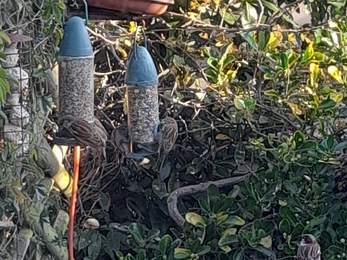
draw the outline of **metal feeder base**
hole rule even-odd
[[[71,135],[66,129],[64,129],[54,134],[53,135],[53,143],[57,145],[66,146],[76,146],[80,145],[78,141],[73,137]]]

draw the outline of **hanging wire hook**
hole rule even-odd
[[[143,27],[139,26],[136,29],[136,31],[134,37],[134,44],[133,48],[135,57],[137,57],[137,42],[136,42],[138,34],[139,29],[141,28],[141,31],[143,35],[144,41],[144,46],[147,50],[147,38],[144,30]]]
[[[83,0],[84,5],[85,17],[85,25],[88,25],[89,21],[88,9],[88,5],[86,1],[87,0]],[[64,28],[66,24],[65,18],[66,16],[66,9],[63,9],[62,12],[62,24]],[[78,1],[74,0],[72,5],[71,6],[71,7],[76,6],[78,6],[77,2]]]
[[[88,5],[86,1],[87,0],[83,0],[84,5],[85,9],[84,7],[85,11],[85,25],[88,25],[89,21],[88,10]]]

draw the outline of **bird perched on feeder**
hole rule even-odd
[[[161,122],[161,129],[159,133],[158,134],[158,159],[155,168],[158,172],[160,172],[162,168],[165,156],[166,155],[171,151],[177,139],[178,135],[178,126],[176,120],[172,118],[168,117],[165,117]]]
[[[321,259],[321,255],[320,246],[314,236],[310,234],[304,234],[302,238],[301,242],[298,248],[297,255],[297,259],[300,260],[319,260]]]

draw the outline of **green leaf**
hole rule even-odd
[[[124,258],[124,256],[122,252],[118,251],[117,253],[116,251],[116,256],[120,259],[118,260],[123,260]]]
[[[302,62],[306,64],[312,59],[314,55],[313,42],[311,42],[305,51],[302,57]]]
[[[261,71],[267,74],[271,75],[272,73],[272,72],[268,66],[263,65],[259,65],[258,67],[260,70]]]
[[[133,223],[131,224],[130,224],[128,229],[129,231],[129,232],[136,242],[140,244],[143,244],[145,240],[144,237],[144,231],[142,225],[137,223]]]
[[[311,227],[317,226],[323,223],[324,223],[325,219],[326,221],[326,216],[322,215],[320,216],[318,216],[309,221],[309,225],[308,223],[309,227],[310,227],[313,228]]]
[[[265,96],[275,97],[273,98],[278,99],[280,98],[278,97],[280,97],[278,92],[276,90],[270,89],[272,90],[268,90],[264,91]]]
[[[250,45],[253,49],[258,50],[258,47],[253,37],[253,33],[250,33],[245,32],[241,33],[241,35]]]
[[[11,41],[9,37],[6,33],[0,31],[0,39],[2,39],[8,43],[9,45],[11,42]]]
[[[246,108],[245,105],[245,101],[242,99],[238,97],[235,97],[234,100],[234,105],[238,110],[242,110]]]
[[[273,221],[267,220],[269,221],[262,221],[261,224],[262,229],[265,231],[266,235],[268,235],[272,234],[275,229],[275,225]]]
[[[287,153],[289,148],[287,143],[283,143],[280,145],[279,146],[277,150],[278,156],[282,156],[282,155]]]
[[[285,218],[281,220],[279,224],[279,229],[282,233],[286,233],[288,236],[291,232],[291,230],[289,221]]]
[[[234,185],[232,190],[229,192],[228,196],[232,198],[235,198],[240,194],[241,190],[241,189],[239,185]]]
[[[2,52],[0,50],[0,59],[2,60],[6,60],[6,55]]]
[[[66,9],[66,5],[62,2],[59,2],[57,5],[59,9],[63,10]]]
[[[212,184],[208,187],[207,195],[210,202],[210,199],[211,201],[213,197],[216,197],[220,195],[219,189],[216,185]]]
[[[260,31],[258,34],[258,40],[259,38],[258,42],[259,48],[261,51],[265,51],[265,50],[267,46],[267,44],[270,38],[270,32],[268,31]]]
[[[278,7],[274,4],[270,2],[265,0],[261,0],[262,4],[269,9],[274,12],[276,12],[280,11]]]
[[[236,249],[233,255],[233,258],[231,259],[236,260],[243,260],[244,258],[244,250],[243,248],[240,248]]]
[[[5,79],[0,76],[0,102],[3,102],[5,100],[7,92],[8,93],[10,93],[10,86],[8,80]]]
[[[8,124],[9,120],[8,122],[8,118],[6,114],[0,109],[0,117],[1,117],[5,120],[5,124]]]
[[[199,247],[199,249],[195,251],[196,254],[200,256],[203,255],[204,255],[210,252],[211,251],[211,247],[207,245],[202,245],[204,246]]]
[[[135,257],[134,257],[129,253],[125,256],[124,260],[136,260]]]
[[[221,69],[223,70],[234,61],[235,61],[235,57],[233,55],[229,54],[230,55],[226,55],[225,59],[221,60],[222,64],[221,65]]]
[[[331,259],[330,257],[334,257],[333,258],[331,258],[335,260],[335,259],[334,255],[335,256],[341,252],[341,248],[335,245],[332,245],[326,249],[323,254],[323,259],[327,259],[327,258]]]
[[[9,151],[8,147],[6,147],[2,150],[1,154],[1,157],[3,161],[6,161],[9,154]]]
[[[315,52],[314,54],[315,60],[319,62],[323,62],[324,60],[324,54],[323,54],[319,52]]]
[[[335,142],[333,135],[329,135],[327,139],[327,148],[331,151],[333,149]]]
[[[236,21],[237,18],[238,20],[239,15],[237,15],[230,13],[228,9],[226,8],[219,8],[219,14],[223,19],[224,17],[224,21],[228,23],[230,25],[234,25]]]
[[[182,248],[175,248],[174,251],[174,258],[177,259],[186,259],[190,258],[190,256],[192,252],[190,250]]]
[[[113,230],[112,230],[107,233],[106,239],[108,247],[109,248],[114,252],[117,252],[119,250],[120,246],[120,242],[121,236],[117,231]]]
[[[319,104],[318,109],[326,110],[335,107],[336,103],[331,99],[326,99],[328,100],[324,100]]]
[[[292,163],[293,155],[290,153],[286,154],[283,156],[283,158],[284,162],[288,164]]]
[[[144,250],[140,250],[137,255],[136,260],[146,260],[146,254]]]
[[[284,206],[280,207],[280,214],[282,218],[286,218],[292,226],[295,226],[297,222],[297,220],[295,216],[291,210],[288,206]]]
[[[233,243],[237,243],[238,241],[238,236],[236,235],[236,231],[238,231],[234,228],[230,228],[226,230],[222,233],[222,235],[220,239],[219,238],[218,245],[221,247],[225,247],[223,246],[229,245]]]
[[[347,141],[346,141],[339,143],[334,147],[333,152],[340,152],[342,150],[347,148]]]
[[[109,196],[110,195],[102,192],[100,194],[100,199],[99,201],[100,205],[104,211],[108,212],[109,210],[110,205],[111,201]]]
[[[300,146],[304,143],[305,139],[306,139],[305,134],[300,131],[296,131],[294,134],[294,136],[293,140],[295,141],[297,149],[298,148],[300,148]]]
[[[230,227],[237,226],[241,226],[245,224],[245,219],[244,221],[241,217],[234,215],[230,215],[223,223],[224,226]]]
[[[301,145],[297,151],[299,152],[300,150],[300,152],[305,151],[315,151],[317,146],[317,143],[316,142],[311,140],[308,140],[306,141]]]
[[[157,240],[158,240],[160,234],[160,230],[158,229],[154,228],[152,229],[147,233],[146,237],[146,241]]]
[[[213,70],[218,71],[219,71],[218,66],[218,62],[215,58],[211,57],[209,57],[207,61],[207,63]]]
[[[212,69],[207,69],[205,73],[207,77],[211,79],[213,82],[217,82],[218,78],[218,75],[216,71]]]
[[[255,99],[254,99],[250,97],[246,97],[244,100],[245,104],[245,108],[249,111],[253,111],[255,108],[256,103]]]
[[[209,205],[208,201],[199,198],[198,201],[199,205],[203,211],[207,214],[209,214],[211,210],[209,206]]]
[[[161,179],[155,179],[152,183],[152,189],[153,191],[159,198],[161,200],[167,195],[167,191],[166,184],[165,182],[160,180]]]
[[[179,67],[184,67],[185,65],[185,60],[181,57],[177,55],[174,55],[173,58],[173,63],[177,66],[175,67],[181,68]]]
[[[260,252],[266,256],[268,258],[266,259],[277,260],[276,255],[271,249],[263,247],[264,246],[258,246],[254,247],[254,249]]]
[[[304,227],[301,223],[300,223],[296,225],[293,232],[292,233],[292,237],[301,236],[303,233],[305,228]]]
[[[172,239],[170,235],[164,235],[161,239],[161,240],[159,244],[159,250],[161,251],[162,255],[166,255],[168,250],[170,247],[172,243]]]
[[[284,53],[280,53],[281,65],[283,69],[283,70],[287,70],[289,68],[289,64],[287,55]]]
[[[193,212],[188,212],[185,217],[187,222],[193,225],[194,226],[205,226],[206,224],[204,218],[198,214]]]
[[[339,212],[339,216],[340,220],[343,224],[347,224],[347,212],[346,210],[342,210]]]
[[[93,242],[88,246],[88,255],[91,259],[96,260],[98,257],[100,253],[102,244],[102,239],[100,234],[97,230],[93,230],[89,239]]]
[[[336,231],[336,234],[337,232],[339,238],[344,238],[344,240],[347,236],[347,226],[341,226],[343,227],[339,227]]]
[[[245,2],[245,8],[242,18],[241,16],[241,21],[244,28],[247,29],[251,28],[257,21],[258,19],[258,14],[256,9],[252,5],[247,2]]]

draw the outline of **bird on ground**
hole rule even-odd
[[[297,251],[297,259],[300,260],[321,260],[321,253],[320,246],[314,236],[310,234],[303,234],[302,239]]]

